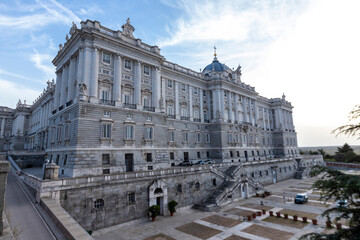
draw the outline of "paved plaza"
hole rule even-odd
[[[145,219],[115,226],[109,228],[96,231],[92,234],[95,239],[108,240],[123,239],[136,240],[170,240],[174,239],[179,240],[192,240],[201,239],[218,240],[223,239],[227,240],[266,239],[298,239],[301,235],[311,232],[323,232],[325,229],[325,219],[320,216],[323,211],[333,202],[326,203],[319,201],[319,193],[313,194],[311,189],[311,185],[316,179],[297,180],[291,179],[279,183],[267,186],[266,189],[270,191],[272,195],[266,198],[253,197],[248,199],[235,202],[225,207],[220,212],[203,212],[192,209],[180,209],[173,217],[169,216],[158,216],[155,222]],[[293,199],[296,193],[301,193],[306,191],[309,193],[309,202],[305,204],[294,204]],[[248,222],[247,216],[252,215],[254,212],[257,216]],[[318,225],[313,225],[311,219],[318,219]],[[260,210],[265,210],[266,214],[257,215]],[[276,212],[280,212],[282,217],[276,217]],[[288,220],[284,218],[284,214],[289,214]],[[269,216],[269,211],[273,211],[274,216]],[[293,216],[298,216],[298,221],[294,221]],[[306,217],[307,221],[304,223],[302,217]]]

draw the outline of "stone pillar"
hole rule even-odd
[[[291,130],[295,130],[293,120],[292,112],[290,112],[290,118]]]
[[[210,98],[211,96],[209,95],[213,92],[209,91],[208,91],[206,95],[206,97],[207,101],[206,99],[208,112],[207,116],[208,114],[208,119],[206,120],[210,120],[212,115],[213,113],[214,115],[213,109],[211,109],[210,101],[211,103]]]
[[[212,93],[212,97],[213,101],[212,100],[213,106],[213,111],[212,109],[213,115],[212,113],[213,119],[217,119],[218,117],[217,113],[218,114],[217,110],[218,110],[217,102],[218,98],[217,94],[218,90],[212,90],[211,93]]]
[[[4,134],[5,122],[5,118],[1,118],[1,127],[0,138],[4,138]]]
[[[224,98],[224,90],[220,89],[219,92],[219,97],[218,101],[220,104],[221,117],[223,121],[225,118],[225,113]]]
[[[166,83],[165,79],[161,79],[161,95],[160,100],[162,101],[161,105],[163,106],[160,106],[161,112],[165,112],[166,102]]]
[[[79,51],[77,61],[78,61],[77,68],[77,73],[76,80],[77,78],[77,83],[75,87],[76,90],[75,91],[74,101],[75,103],[78,102],[79,94],[79,85],[83,80],[83,70],[84,54],[84,50],[83,48],[79,48]]]
[[[231,120],[232,124],[234,121],[233,122],[232,110],[232,106],[231,102],[232,100],[231,96],[231,92],[228,91],[228,120]]]
[[[267,127],[266,128],[265,114],[265,109],[266,108],[262,107],[263,122],[263,127],[265,131]]]
[[[91,61],[91,57],[92,53],[90,48],[89,47],[85,47],[84,52],[83,62],[82,71],[82,83],[86,85],[86,90],[84,90],[84,93],[83,93],[85,97],[83,98],[86,99],[88,95],[89,97],[90,87],[90,79]],[[81,92],[81,89],[80,90]]]
[[[199,112],[200,116],[200,121],[202,122],[204,121],[204,117],[203,104],[203,91],[205,90],[199,89],[199,91],[200,97],[199,95],[200,103],[200,114]]]
[[[58,179],[59,170],[59,166],[58,166],[54,163],[49,163],[47,164],[46,165],[44,171],[44,179],[47,179],[54,180]]]
[[[159,106],[161,90],[161,88],[160,73],[159,68],[156,67],[154,71],[152,82],[152,106],[156,108],[160,107]]]
[[[175,107],[176,119],[180,119],[180,108],[179,93],[179,89],[178,82],[175,82]]]
[[[255,118],[255,125],[259,124],[258,123],[258,117],[259,119],[258,114],[258,108],[256,102],[256,100],[254,100],[254,104]]]
[[[98,80],[99,62],[99,52],[98,48],[95,47],[92,54],[91,74],[90,81],[90,102],[94,103],[98,103],[99,102],[98,97]]]
[[[60,100],[60,105],[58,106],[62,106],[65,105],[66,101],[66,93],[68,74],[68,65],[64,65],[63,68],[61,85]]]
[[[234,102],[235,106],[235,120],[238,124],[239,120],[238,107],[238,105],[239,98],[238,94],[235,93],[234,101],[236,102]]]
[[[59,70],[56,74],[57,75],[56,80],[55,90],[54,103],[54,109],[57,109],[60,105],[60,97],[61,87],[62,71]]]
[[[143,104],[141,102],[141,65],[140,61],[138,61],[135,63],[134,82],[134,100],[135,104],[139,105]]]
[[[114,81],[113,90],[114,96],[115,106],[121,106],[121,87],[122,63],[122,59],[120,55],[118,55],[115,57],[114,66]]]
[[[0,161],[0,235],[2,235],[3,231],[3,216],[5,200],[5,194],[7,178],[7,175],[10,170],[10,163],[6,161]]]
[[[74,61],[75,61],[74,58],[70,58],[69,74],[68,79],[67,85],[68,87],[68,93],[66,102],[68,102],[73,99],[74,93],[74,64],[75,66]]]
[[[271,123],[270,119],[271,111],[269,108],[267,111],[268,124],[268,128],[270,131],[271,127]]]
[[[249,122],[248,118],[247,109],[247,105],[246,101],[247,103],[247,98],[243,96],[242,98],[243,110],[244,120],[245,122]]]
[[[248,101],[249,99],[249,108],[250,116],[249,114],[250,118],[251,119],[249,119],[251,124],[254,126],[253,112],[252,107],[251,100],[249,97]]]
[[[193,95],[192,86],[189,86],[189,113],[190,121],[193,121],[193,101],[192,99]]]

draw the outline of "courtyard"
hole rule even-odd
[[[203,212],[192,209],[179,209],[173,217],[169,216],[158,216],[155,222],[145,219],[138,220],[131,222],[99,230],[93,233],[93,237],[96,239],[108,240],[119,239],[174,240],[192,240],[201,239],[218,240],[222,239],[231,240],[258,239],[297,239],[305,233],[316,232],[323,232],[325,229],[325,219],[320,216],[323,211],[330,206],[333,202],[326,203],[319,201],[319,193],[311,191],[311,185],[316,179],[310,178],[311,179],[300,180],[292,179],[280,182],[266,187],[273,195],[265,198],[253,197],[247,199],[234,202],[217,212]],[[305,204],[294,204],[293,198],[297,193],[301,193],[306,191],[309,195],[309,202]],[[254,214],[257,216],[249,221],[248,216]],[[267,212],[259,216],[258,212],[263,210]],[[317,225],[313,225],[312,219],[317,219]],[[293,216],[298,216],[298,221],[294,221]],[[276,212],[280,212],[280,217],[276,217]],[[288,219],[284,219],[284,214],[288,214]],[[306,217],[307,221],[304,223],[302,217]],[[272,211],[274,216],[270,216],[269,211]]]

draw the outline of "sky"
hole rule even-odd
[[[80,26],[80,22],[87,19],[99,21],[101,25],[119,31],[128,17],[135,28],[134,36],[147,44],[160,46],[162,55],[168,60],[199,72],[213,60],[213,47],[216,46],[219,61],[233,68],[242,67],[242,81],[253,86],[260,95],[269,98],[281,97],[283,93],[293,106],[293,117],[297,133],[299,146],[325,146],[342,145],[346,142],[352,145],[360,145],[360,140],[331,134],[332,130],[348,123],[348,113],[359,103],[360,77],[360,33],[359,29],[360,17],[360,0],[248,0],[229,1],[197,0],[104,0],[100,1],[90,0],[0,0],[0,105],[4,106],[15,107],[19,99],[32,103],[46,86],[46,81],[55,77],[54,68],[51,62],[57,53],[59,44],[63,44],[73,22]]]

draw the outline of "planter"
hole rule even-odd
[[[170,216],[174,216],[174,212],[170,212]]]
[[[276,212],[276,216],[279,217],[281,217],[281,213],[280,212]]]
[[[252,220],[252,216],[250,215],[247,216],[248,221],[251,221]]]
[[[288,214],[286,213],[284,213],[284,218],[287,219],[288,219]]]
[[[270,192],[269,191],[265,191],[265,195],[268,196],[270,196]]]
[[[312,221],[313,225],[317,225],[317,219],[312,219]]]
[[[255,220],[257,214],[255,212],[254,214],[253,212],[252,216]]]
[[[257,216],[261,216],[262,214],[261,210],[260,212],[259,210],[257,213]]]
[[[151,218],[153,222],[154,221],[156,220],[156,217],[153,217]]]
[[[298,216],[294,215],[296,216],[293,216],[293,220],[296,221],[298,220]]]
[[[341,229],[342,225],[341,223],[336,223],[336,227],[337,229]]]
[[[331,221],[326,221],[326,226],[327,228],[331,228],[332,226],[331,225]]]
[[[304,223],[307,223],[307,217],[302,217]]]
[[[263,209],[262,212],[263,216],[264,215],[266,214],[266,210]]]
[[[270,216],[273,216],[273,211],[269,211]]]

